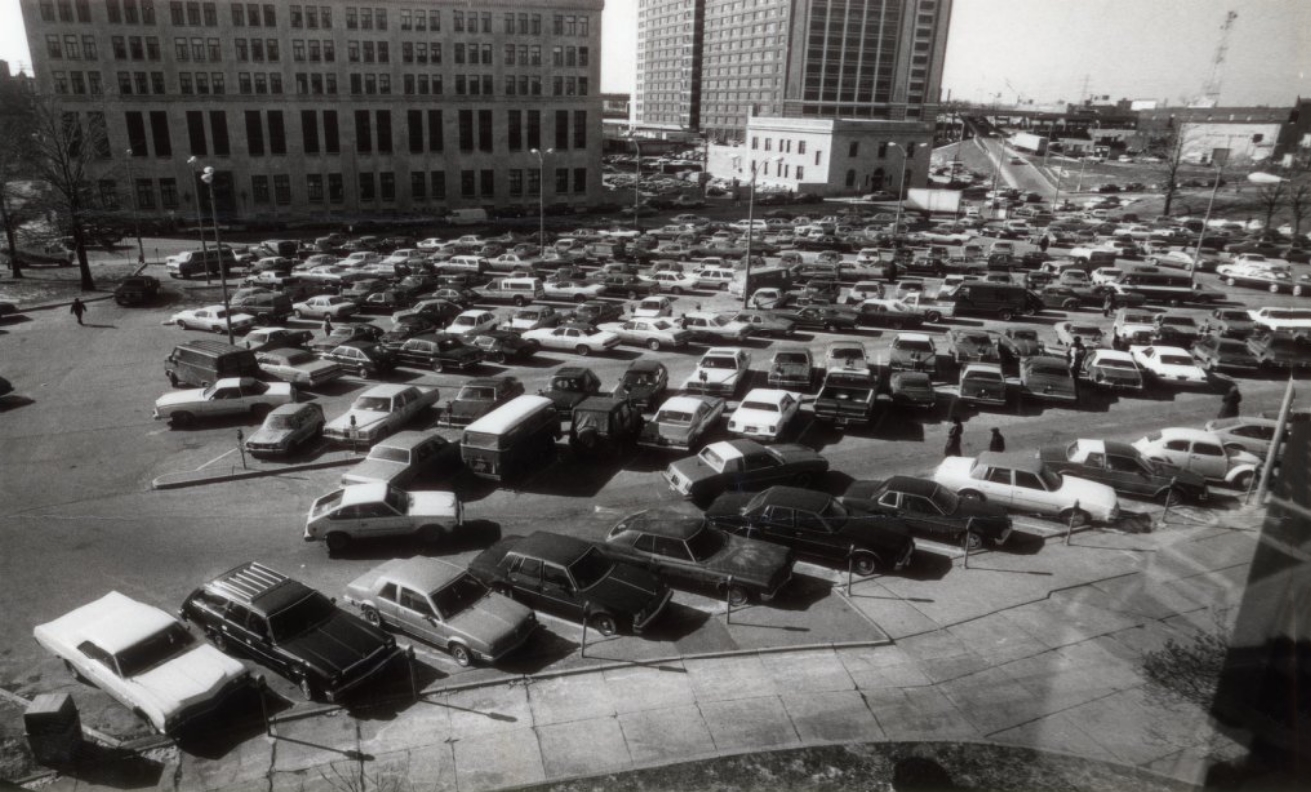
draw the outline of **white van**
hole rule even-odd
[[[696,284],[697,288],[717,290],[727,289],[732,282],[736,272],[732,267],[724,264],[707,264],[697,269],[693,273],[697,279]]]
[[[445,216],[445,221],[450,224],[455,225],[469,225],[487,222],[489,218],[487,212],[484,208],[479,207],[477,208],[468,208],[454,209]]]
[[[522,306],[545,297],[543,282],[539,278],[529,277],[511,277],[507,278],[494,279],[479,291],[483,298],[489,300],[497,300],[510,302],[517,306]]]
[[[1255,324],[1274,331],[1281,330],[1299,332],[1311,331],[1311,308],[1262,307],[1258,309],[1250,310],[1249,314]]]
[[[443,272],[482,274],[487,268],[488,264],[485,258],[472,255],[455,255],[438,265]]]

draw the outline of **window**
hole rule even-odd
[[[265,152],[263,129],[259,111],[248,111],[244,112],[248,154],[252,156],[263,156]]]
[[[371,153],[373,149],[372,140],[372,130],[370,124],[370,115],[368,110],[354,110],[354,116],[356,139],[356,149],[357,153]]]
[[[276,27],[276,12],[274,4],[263,4],[262,8],[263,12],[263,25],[266,27]]]
[[[474,147],[473,112],[472,110],[463,109],[459,111],[458,120],[459,129],[458,133],[459,137],[459,147],[461,151],[472,151]]]
[[[529,110],[527,118],[527,148],[541,148],[541,111],[537,110]]]
[[[555,185],[554,189],[556,194],[564,195],[568,193],[569,185],[569,169],[565,168],[557,168],[555,171]]]
[[[427,110],[428,134],[428,141],[429,151],[434,152],[442,152],[444,145],[443,114],[441,110]]]
[[[317,111],[311,110],[301,110],[302,148],[305,154],[319,154],[319,138],[317,118]]]
[[[149,116],[155,155],[159,157],[172,157],[170,132],[167,113],[163,111],[151,111]]]
[[[338,116],[336,110],[323,110],[323,116],[324,138],[324,152],[330,154],[336,154],[340,152],[339,141]]]
[[[150,210],[155,208],[153,180],[144,178],[136,180],[136,196],[137,208],[141,210]]]
[[[268,175],[252,175],[252,198],[254,203],[263,205],[271,203],[271,195]]]
[[[275,200],[278,205],[290,205],[292,200],[290,181],[290,176],[286,174],[278,174],[273,177],[274,193]]]
[[[142,112],[127,112],[125,115],[129,145],[132,156],[137,157],[148,157],[146,135],[144,118]]]
[[[578,194],[586,193],[587,172],[587,168],[573,168],[573,191]]]
[[[320,174],[307,174],[306,179],[306,189],[307,201],[311,203],[323,203],[325,199],[324,177]]]
[[[377,110],[376,115],[377,137],[377,149],[379,153],[392,153],[393,149],[391,118],[391,112],[388,110]]]
[[[379,189],[381,200],[385,202],[395,202],[395,176],[394,172],[387,171],[379,174]]]
[[[161,204],[164,209],[174,209],[178,208],[179,204],[177,188],[177,183],[175,178],[163,178],[159,180]]]
[[[328,198],[330,203],[336,204],[340,204],[344,202],[344,182],[343,175],[339,173],[332,173],[328,175]]]
[[[226,111],[220,110],[210,110],[209,115],[213,141],[214,154],[218,156],[230,156],[230,146],[226,116]]]
[[[565,110],[556,110],[555,115],[554,130],[555,134],[554,139],[554,147],[559,151],[567,150],[569,142],[568,126],[569,116],[569,111]]]
[[[573,146],[576,149],[585,149],[587,145],[587,111],[583,110],[574,111]]]
[[[269,140],[269,152],[274,155],[286,155],[286,139],[283,112],[279,110],[270,110],[268,114]]]
[[[989,468],[986,479],[987,481],[1004,485],[1011,485],[1011,472],[1009,469],[997,468]]]
[[[849,145],[849,149],[848,156],[853,158],[859,156],[859,141],[851,141]]]
[[[358,176],[358,187],[359,199],[362,201],[373,201],[376,197],[374,173],[360,173]]]
[[[59,36],[55,35],[47,35],[47,45],[48,57],[56,60],[62,58],[62,46]]]
[[[410,173],[410,194],[412,201],[421,202],[426,200],[426,175],[420,171]],[[402,12],[402,20],[406,12]]]
[[[484,169],[479,172],[480,189],[482,197],[494,197],[495,193],[494,180],[494,171],[490,169]]]
[[[492,110],[478,110],[478,119],[479,151],[489,152],[493,151],[493,115]]]
[[[186,111],[186,117],[190,149],[191,155],[203,156],[207,154],[207,143],[204,125],[204,116],[202,111]]]
[[[236,27],[245,27],[245,18],[244,7],[242,3],[235,2],[231,4],[232,25]]]

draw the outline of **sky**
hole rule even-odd
[[[1165,100],[1177,105],[1198,95],[1208,78],[1227,10],[1237,11],[1222,76],[1220,102],[1225,105],[1290,105],[1298,95],[1311,96],[1311,0],[955,0],[944,77],[944,98],[1007,103],[1021,99],[1044,103],[1079,100],[1083,95]],[[634,83],[637,0],[608,0],[603,22],[602,89],[630,93]],[[17,0],[0,0],[0,59],[23,65],[30,63]]]

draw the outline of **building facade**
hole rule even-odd
[[[216,168],[214,199],[220,212],[234,217],[436,214],[464,206],[537,205],[540,184],[546,203],[587,204],[601,195],[600,30],[604,0],[484,0],[478,4],[449,0],[375,0],[367,8],[353,1],[325,0],[314,4],[135,0],[20,0],[39,94],[52,96],[87,128],[104,131],[103,168],[97,189],[101,204],[185,215],[208,206],[208,191],[196,179],[200,166]]]
[[[861,194],[879,191],[899,192],[901,187],[922,186],[927,182],[933,135],[932,121],[905,120],[899,121],[752,117],[748,123],[744,144],[710,146],[708,171],[717,177],[737,180],[742,186],[750,183],[754,169],[758,190],[809,193],[824,196]]]
[[[750,117],[839,118],[895,120],[936,117],[952,0],[639,0],[638,75],[634,111],[635,127],[658,129],[672,124],[706,133],[718,141],[742,140]]]

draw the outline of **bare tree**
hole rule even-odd
[[[1287,203],[1291,219],[1293,236],[1299,236],[1302,232],[1303,223],[1311,212],[1311,180],[1304,178],[1289,185]]]
[[[88,291],[96,289],[87,258],[88,227],[95,209],[92,174],[105,174],[104,162],[110,153],[105,128],[83,123],[78,113],[66,111],[51,97],[35,97],[31,104],[32,133],[29,137],[33,175],[45,188],[37,203],[71,239],[79,268],[82,291]]]
[[[22,278],[22,264],[17,247],[17,231],[30,216],[24,181],[31,177],[29,140],[32,132],[29,97],[13,91],[9,91],[0,97],[3,108],[0,112],[0,224],[3,228],[12,277]]]
[[[1282,179],[1270,183],[1260,183],[1251,200],[1252,204],[1256,210],[1262,213],[1264,222],[1263,228],[1270,229],[1275,214],[1282,208],[1289,198],[1289,181]]]
[[[1184,135],[1180,129],[1171,128],[1149,139],[1146,150],[1163,161],[1155,168],[1160,175],[1160,187],[1163,199],[1162,215],[1170,215],[1180,187],[1180,173],[1183,162],[1183,151]]]

